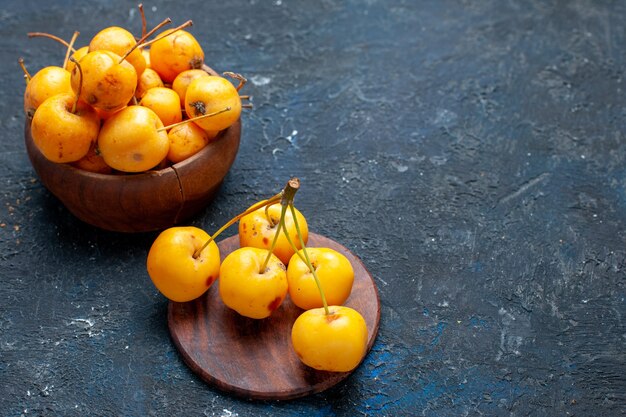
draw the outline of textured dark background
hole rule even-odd
[[[622,1],[449,0],[421,2],[407,0],[331,1],[155,1],[145,3],[150,25],[170,16],[176,25],[191,17],[210,66],[247,75],[255,109],[243,115],[244,132],[240,153],[215,203],[188,223],[213,231],[240,210],[278,190],[291,175],[304,182],[296,201],[313,230],[343,243],[361,257],[374,276],[380,292],[382,316],[379,338],[364,363],[343,383],[319,395],[282,403],[247,402],[213,390],[187,369],[171,342],[166,325],[166,300],[154,289],[144,268],[147,251],[156,234],[124,235],[97,230],[78,221],[40,185],[27,159],[23,142],[22,77],[16,59],[22,55],[31,71],[62,62],[63,48],[46,39],[27,40],[27,31],[47,31],[69,39],[74,30],[80,30],[79,45],[107,25],[121,25],[138,33],[141,27],[135,1],[2,1],[0,16],[1,101],[0,196],[0,415],[31,415],[340,416],[457,415],[554,416],[624,415],[626,409],[625,298],[626,250],[626,102],[623,91],[626,50],[626,3]]]

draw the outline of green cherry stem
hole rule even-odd
[[[277,227],[276,232],[273,239],[268,253],[264,261],[260,270],[262,274],[266,269],[278,239],[283,223],[279,221]],[[285,215],[287,207],[283,205],[281,211],[280,219],[282,219]],[[266,215],[270,221],[270,224],[274,227],[270,218],[267,211],[270,206],[269,205],[265,207],[265,211]]]
[[[267,200],[255,204],[248,209],[234,217],[230,220],[217,231],[204,243],[202,247],[195,251],[193,255],[192,254],[193,258],[197,258],[200,254],[210,243],[210,242],[215,240],[222,232],[245,216],[265,206],[277,203],[282,198],[282,192],[273,196]]]
[[[281,193],[281,204],[282,208],[276,232],[275,234],[269,251],[260,270],[261,272],[265,271],[278,239],[281,229],[286,230],[284,220],[287,208],[290,203],[291,205],[300,186],[299,178],[291,178],[287,183]],[[265,208],[265,215],[272,228],[276,226],[273,222],[269,213],[269,204]]]
[[[311,263],[308,257],[308,255],[305,249],[305,244],[297,219],[294,205],[292,202],[289,206],[294,222],[294,223],[301,247],[303,248],[304,254],[307,260],[306,264],[310,265]],[[311,268],[311,266],[308,267]]]
[[[269,213],[269,207],[271,206],[266,206],[264,212],[265,212],[265,216],[269,223],[271,227],[277,226],[274,224],[273,220],[271,217]]]
[[[315,269],[312,265],[309,258],[308,253],[305,246],[303,244],[300,252],[291,239],[288,233],[285,233],[287,240],[292,248],[299,257],[307,266],[311,272],[318,288],[322,301],[326,316],[330,315],[330,313],[325,295],[320,282],[317,276]],[[302,243],[302,236],[298,226],[296,227],[297,233]],[[284,218],[280,218],[284,228],[286,229],[285,221]],[[297,225],[297,220],[295,217],[295,211],[291,211],[294,215],[294,223]],[[289,206],[293,208],[293,204]]]
[[[325,295],[321,283],[311,262],[304,242],[302,233],[297,220],[295,209],[293,203],[289,205],[292,215],[294,223],[304,256],[306,259],[306,264],[311,272],[313,276],[319,291],[323,304],[326,316],[328,316],[330,313]]]
[[[296,178],[290,181],[284,191],[281,203],[283,205],[283,209],[281,213],[280,223],[285,231],[287,230],[285,219],[285,214],[287,206],[290,208],[299,241],[302,248],[300,252],[289,235],[289,233],[284,233],[285,236],[289,244],[298,256],[307,266],[312,274],[320,293],[326,317],[330,315],[330,311],[328,305],[321,283],[312,264],[308,255],[301,230],[298,223],[293,202],[295,193],[299,187],[299,180]],[[295,180],[295,190],[291,193],[287,193],[290,183]]]
[[[295,196],[295,193],[299,187],[299,179],[295,178],[289,181],[295,181],[292,186],[295,186],[295,191],[290,194],[291,200],[289,197],[285,197],[285,190],[283,190],[283,197],[281,201],[283,208],[279,222],[284,229],[287,230],[286,226],[285,217],[284,215],[286,210],[284,209],[291,204],[293,207],[293,200]],[[291,239],[288,233],[284,233],[287,240],[289,244],[294,251],[303,262],[307,264],[306,260],[295,245]],[[296,228],[297,233],[300,234],[299,229],[300,228]],[[300,241],[303,247],[302,239],[300,235]]]

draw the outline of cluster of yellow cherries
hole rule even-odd
[[[31,76],[20,58],[27,82],[24,97],[24,111],[31,120],[31,133],[34,143],[48,160],[60,163],[71,163],[78,168],[98,173],[141,172],[182,161],[198,152],[239,118],[245,96],[239,96],[239,91],[246,81],[241,75],[229,72],[223,74],[239,81],[237,87],[223,77],[210,75],[204,68],[204,52],[195,37],[184,29],[193,24],[191,20],[173,29],[166,30],[149,40],[158,30],[172,21],[168,18],[147,33],[145,15],[140,4],[143,25],[141,38],[137,39],[126,29],[115,26],[106,28],[97,33],[86,46],[74,50],[77,31],[69,43],[53,35],[42,33],[29,33],[30,37],[43,36],[54,39],[66,45],[67,49],[63,66],[48,66]]]
[[[255,319],[267,318],[278,309],[288,294],[295,305],[305,311],[294,322],[291,335],[293,350],[304,364],[319,370],[343,372],[352,370],[360,363],[366,352],[367,342],[367,328],[365,320],[358,311],[343,305],[350,295],[354,279],[354,271],[350,262],[344,255],[330,248],[307,248],[308,228],[305,218],[294,206],[294,197],[301,184],[297,178],[292,178],[280,193],[255,204],[229,221],[211,236],[201,229],[194,227],[172,227],[162,232],[152,244],[147,259],[147,270],[153,282],[162,294],[173,301],[184,302],[199,298],[219,277],[219,295],[224,304],[243,316]],[[215,240],[219,234],[239,221],[239,249],[230,253],[220,263],[220,252]]]

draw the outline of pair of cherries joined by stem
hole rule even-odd
[[[294,197],[300,186],[299,180],[293,177],[281,192],[252,206],[229,221],[211,236],[197,227],[173,227],[162,232],[153,243],[147,256],[147,270],[154,284],[161,293],[171,300],[179,302],[191,301],[203,295],[219,277],[219,294],[223,303],[243,316],[255,319],[267,319],[280,306],[288,294],[295,305],[305,311],[294,322],[291,334],[292,346],[299,359],[306,365],[319,370],[345,372],[354,369],[365,355],[367,342],[367,328],[364,318],[355,310],[343,305],[350,295],[354,278],[354,271],[350,262],[345,256],[329,248],[307,248],[308,228],[305,218],[294,206]],[[219,249],[215,241],[218,235],[238,221],[240,248],[228,254],[221,264]]]
[[[146,31],[145,17],[140,4],[143,25],[142,37],[137,40],[129,31],[120,27],[109,27],[97,33],[87,46],[75,50],[73,46],[78,35],[76,31],[70,43],[49,34],[33,33],[28,35],[50,37],[66,45],[66,57],[62,67],[48,66],[31,77],[20,59],[27,81],[24,97],[24,111],[31,118],[31,133],[35,144],[47,159],[60,163],[71,163],[79,168],[100,173],[123,172],[141,172],[171,163],[177,163],[193,155],[217,137],[219,132],[229,127],[239,119],[242,106],[239,91],[246,81],[242,76],[231,72],[223,73],[239,82],[237,88],[225,78],[211,75],[202,69],[204,62],[204,53],[199,43],[185,28],[192,25],[191,21],[161,33],[152,40],[146,40],[171,20],[166,19],[150,31]]]

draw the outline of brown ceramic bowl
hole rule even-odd
[[[82,221],[103,229],[121,232],[141,232],[163,229],[185,221],[208,205],[214,198],[227,173],[235,159],[239,147],[241,132],[241,122],[239,121],[219,134],[218,138],[190,158],[166,168],[135,174],[113,174],[109,175],[94,173],[78,169],[70,165],[55,163],[47,160],[34,144],[30,130],[30,120],[26,120],[25,141],[28,156],[43,185],[63,203],[67,209]],[[207,67],[207,72],[217,75],[214,71]]]

